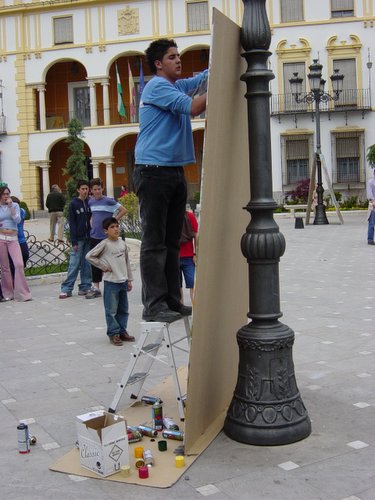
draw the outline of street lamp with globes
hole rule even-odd
[[[320,102],[325,103],[338,100],[343,89],[343,83],[344,75],[340,74],[339,69],[335,69],[330,78],[331,80],[333,93],[332,95],[325,91],[324,88],[326,82],[322,77],[322,70],[323,66],[319,63],[318,59],[314,59],[312,64],[308,67],[310,72],[308,76],[310,87],[310,92],[302,94],[302,86],[303,78],[298,76],[298,72],[293,73],[293,78],[289,79],[292,93],[297,103],[305,102],[309,104],[315,103],[316,142],[317,183],[316,191],[317,193],[317,204],[315,212],[314,224],[319,225],[328,224],[328,221],[325,210],[325,206],[323,202],[323,195],[324,191],[322,183],[321,154],[321,140],[320,117]]]

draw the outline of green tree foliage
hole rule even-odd
[[[368,148],[367,157],[368,162],[370,163],[372,167],[375,167],[375,144],[374,144]]]
[[[139,219],[138,198],[135,193],[131,192],[118,199],[119,203],[120,203],[125,207],[126,211],[125,216],[121,219],[120,223],[122,235],[126,237],[131,238],[141,239],[141,228]]]
[[[78,119],[74,118],[68,123],[68,136],[66,140],[69,149],[72,153],[67,160],[66,166],[63,170],[63,174],[69,176],[69,177],[66,183],[66,195],[67,201],[66,206],[68,206],[70,201],[76,194],[76,185],[78,180],[88,180],[85,162],[83,135],[83,129],[82,125]]]

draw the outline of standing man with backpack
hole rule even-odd
[[[181,301],[183,304],[183,299],[182,278],[184,278],[186,288],[189,289],[190,293],[191,302],[193,305],[194,293],[194,285],[196,261],[197,240],[198,226],[198,222],[194,214],[191,210],[186,210],[184,218],[180,247],[180,260],[181,282]]]

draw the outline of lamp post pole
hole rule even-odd
[[[275,445],[288,444],[305,438],[311,433],[311,423],[297,387],[292,356],[294,333],[289,327],[280,322],[279,261],[285,250],[285,241],[272,215],[277,205],[273,199],[272,178],[269,81],[275,77],[268,67],[271,34],[265,7],[265,0],[244,0],[244,15],[241,33],[241,44],[245,51],[243,55],[248,65],[246,73],[240,77],[247,85],[248,128],[251,199],[245,209],[252,215],[241,241],[241,248],[249,267],[249,322],[238,331],[239,361],[237,382],[224,424],[224,432],[231,438],[242,443],[258,445]]]
[[[315,105],[316,141],[316,150],[317,182],[316,193],[317,191],[317,204],[315,211],[314,225],[320,225],[329,224],[326,214],[326,209],[324,204],[323,195],[324,191],[322,179],[321,156],[321,135],[320,112],[320,102],[336,101],[339,99],[342,88],[344,76],[340,74],[338,69],[334,69],[334,74],[330,77],[334,93],[331,95],[323,90],[326,82],[322,77],[322,70],[323,66],[319,63],[317,59],[313,59],[313,63],[309,67],[310,72],[308,75],[311,91],[302,96],[302,85],[303,79],[298,77],[298,73],[294,73],[294,77],[289,80],[292,89],[292,93],[297,103],[304,102]]]

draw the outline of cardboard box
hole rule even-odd
[[[77,416],[77,428],[81,466],[85,467],[103,477],[119,472],[122,466],[129,465],[129,449],[126,425],[124,417],[101,410]]]

